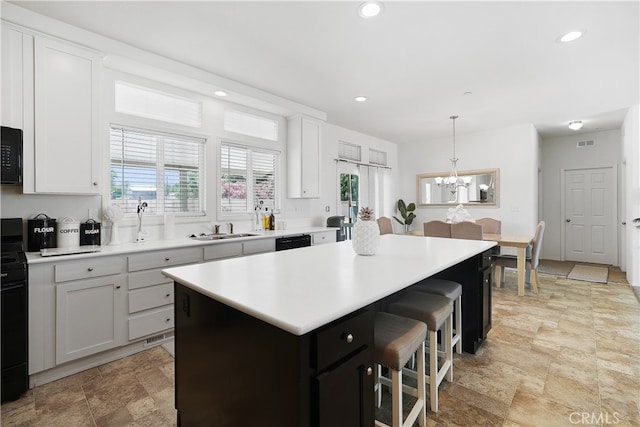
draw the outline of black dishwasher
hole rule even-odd
[[[303,235],[281,237],[275,239],[275,250],[278,251],[286,250],[304,247],[311,246],[311,236],[307,234],[301,234]]]

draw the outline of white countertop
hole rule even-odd
[[[252,234],[257,234],[257,236],[252,236],[239,238],[203,241],[192,239],[186,236],[169,240],[153,239],[138,243],[130,242],[125,242],[118,245],[105,245],[101,247],[99,252],[64,255],[43,257],[39,252],[26,252],[28,264],[49,263],[58,261],[114,255],[169,249],[197,246],[201,246],[239,242],[269,238],[300,235],[301,234],[311,234],[326,231],[336,230],[338,228],[326,227],[309,226],[284,230],[266,231],[251,231]]]
[[[381,299],[494,246],[495,242],[397,235],[382,235],[378,253],[373,256],[357,256],[353,250],[351,240],[335,244],[314,246],[284,251],[165,269],[163,273],[186,286],[225,304],[296,335],[302,335]]]

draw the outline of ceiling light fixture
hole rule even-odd
[[[227,93],[224,91],[220,90],[216,90],[214,93],[214,95],[221,97],[223,97],[227,96]]]
[[[367,97],[365,96],[357,96],[353,99],[357,102],[365,102],[367,99]]]
[[[571,121],[568,126],[571,129],[575,131],[580,130],[583,126],[583,125],[582,121]]]
[[[457,161],[460,160],[456,157],[455,150],[455,120],[460,116],[454,115],[449,116],[453,123],[453,153],[450,160],[451,164],[451,169],[449,177],[445,178],[439,177],[434,178],[438,186],[445,186],[449,189],[450,195],[449,201],[454,202],[458,201],[458,193],[459,187],[466,187],[470,185],[471,181],[471,177],[459,177],[457,173]]]
[[[374,0],[370,0],[372,1],[367,1],[361,4],[358,8],[358,14],[363,18],[371,18],[376,16],[381,13],[382,9],[382,3]]]
[[[571,31],[561,36],[558,40],[563,43],[570,42],[576,40],[581,37],[584,33],[583,31]]]

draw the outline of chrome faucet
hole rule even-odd
[[[219,224],[215,224],[214,227],[214,234],[219,234],[220,230],[218,229],[220,229],[220,225]]]
[[[228,234],[233,234],[233,223],[229,222],[228,224],[227,222],[227,230]]]

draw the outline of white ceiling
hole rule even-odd
[[[365,20],[357,15],[358,2],[330,1],[300,2],[195,1],[17,2],[20,6],[94,32],[194,66],[323,111],[331,123],[398,143],[421,142],[451,134],[451,114],[461,116],[455,123],[458,134],[532,122],[543,137],[572,134],[566,127],[570,120],[584,120],[583,132],[619,128],[628,106],[639,104],[639,1],[468,2],[386,1],[381,16]],[[563,33],[576,29],[587,30],[583,38],[563,45],[555,41]],[[357,103],[352,99],[359,94],[370,98],[366,103]]]

